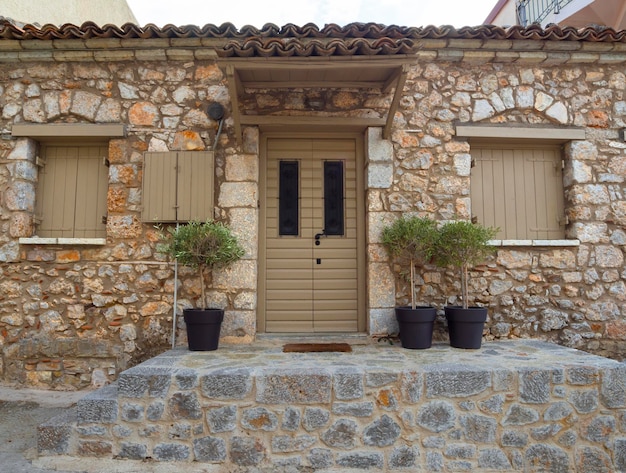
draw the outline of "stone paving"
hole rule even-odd
[[[383,471],[533,471],[574,472],[626,471],[626,365],[580,351],[534,340],[485,343],[480,350],[463,351],[438,343],[428,350],[411,350],[355,338],[350,341],[352,353],[282,353],[282,340],[266,339],[247,346],[225,346],[214,352],[190,352],[184,349],[171,350],[122,373],[117,382],[89,395],[79,402],[76,409],[39,427],[38,449],[46,463],[70,457],[128,460],[164,465],[174,461],[179,468],[206,466],[206,471],[347,471],[365,469]]]

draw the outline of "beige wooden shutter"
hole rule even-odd
[[[168,222],[198,220],[204,221],[213,217],[214,172],[214,165],[213,152],[181,152],[162,152],[146,153],[144,157],[143,182],[143,199],[142,220],[148,222]]]
[[[198,220],[203,221],[213,218],[214,172],[213,152],[178,152],[178,164],[179,168],[178,181],[177,205],[178,209],[177,220],[182,221]]]
[[[104,164],[104,159],[107,155],[107,148],[102,146],[78,146],[57,145],[42,147],[42,155],[36,203],[36,218],[38,222],[37,234],[42,237],[85,238],[106,236],[106,228],[101,218],[106,215],[106,198],[108,182],[108,170]]]
[[[152,152],[145,154],[144,158],[142,192],[143,205],[142,214],[142,220],[148,222],[159,222],[176,221],[176,199],[177,177],[176,167],[177,153]]]
[[[557,239],[564,238],[564,202],[561,165],[561,155],[558,147],[533,147],[511,146],[493,146],[472,147],[471,153],[474,164],[471,177],[471,191],[472,213],[482,224],[501,228],[497,238],[508,239]]]

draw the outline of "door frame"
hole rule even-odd
[[[365,250],[366,246],[365,173],[365,164],[364,147],[365,133],[299,132],[263,132],[260,138],[259,173],[259,223],[258,260],[257,319],[257,333],[266,333],[265,317],[266,295],[266,210],[265,206],[267,183],[267,142],[268,138],[289,139],[351,139],[355,141],[356,177],[357,243],[357,332],[350,333],[364,333],[368,331],[367,309],[366,258]],[[320,332],[315,334],[321,337],[332,335],[332,332],[326,333]]]

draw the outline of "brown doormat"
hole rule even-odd
[[[314,352],[351,352],[351,346],[346,343],[293,343],[284,345],[283,352],[297,352],[301,353]]]

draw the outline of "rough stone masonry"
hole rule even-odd
[[[113,470],[118,460],[202,465],[214,471],[343,471],[347,469],[381,471],[535,471],[592,473],[626,471],[626,369],[621,363],[543,341],[488,342],[479,355],[437,344],[430,350],[409,350],[381,344],[353,345],[354,353],[282,353],[276,344],[229,347],[210,354],[177,349],[123,372],[118,381],[82,399],[74,412],[53,419],[38,429],[39,461],[51,466],[66,456],[115,460],[106,465]]]
[[[196,304],[200,290],[190,271],[181,269],[175,282],[173,265],[156,252],[157,231],[140,220],[143,153],[150,151],[216,149],[215,216],[230,224],[246,246],[246,256],[233,267],[214,274],[210,303],[227,309],[222,342],[252,343],[256,334],[258,273],[260,128],[244,126],[242,146],[236,142],[227,80],[213,53],[224,40],[195,38],[155,38],[123,40],[113,38],[59,39],[0,40],[0,330],[0,371],[6,381],[43,387],[76,388],[110,382],[123,370],[168,348],[172,334],[174,313]],[[380,229],[398,215],[411,212],[441,220],[471,217],[470,186],[471,146],[455,136],[456,123],[568,127],[584,128],[586,139],[568,142],[564,149],[565,210],[568,217],[567,238],[578,246],[502,246],[493,260],[473,271],[473,301],[490,307],[485,339],[538,338],[621,359],[626,342],[625,306],[626,143],[619,136],[626,123],[626,91],[625,46],[620,42],[453,39],[422,39],[412,52],[412,60],[389,140],[383,140],[381,128],[364,129],[366,198],[366,270],[368,331],[373,336],[396,333],[393,306],[407,301],[408,290],[380,245]],[[125,124],[126,137],[109,140],[106,241],[104,245],[19,243],[21,238],[35,237],[38,139],[10,135],[14,124]],[[374,90],[314,89],[261,90],[241,96],[241,106],[246,113],[276,116],[311,115],[322,117],[385,117],[392,96]],[[455,300],[458,289],[453,273],[428,266],[421,275],[419,300],[440,307]],[[215,144],[218,125],[201,110],[209,103],[220,102],[227,110],[224,130]],[[309,111],[307,100],[321,97],[324,110]],[[173,308],[173,289],[179,287],[178,307]],[[184,343],[184,331],[178,324],[178,341]]]

